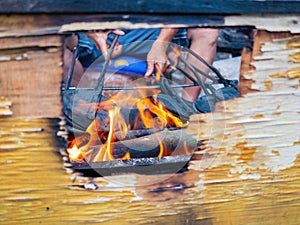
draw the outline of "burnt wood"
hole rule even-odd
[[[67,0],[63,1],[59,0],[50,0],[46,1],[42,0],[0,0],[0,12],[3,13],[106,13],[144,13],[158,13],[169,14],[186,13],[190,14],[194,13],[219,14],[255,14],[259,13],[284,14],[300,13],[299,0],[235,0],[216,0],[212,1],[206,0],[189,0],[171,1],[151,0],[153,1],[143,0],[138,1],[134,0],[119,1],[117,0],[112,1],[98,0],[88,0],[84,1],[78,0]]]

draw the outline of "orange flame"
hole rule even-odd
[[[156,79],[158,82],[161,78],[161,77],[162,72],[158,64],[155,64],[156,72]]]
[[[94,158],[93,161],[107,161],[114,160],[113,154],[113,150],[114,136],[115,131],[121,131],[121,137],[125,137],[128,131],[127,125],[121,115],[120,111],[120,107],[116,107],[110,110],[109,110],[108,114],[110,122],[110,127],[107,140],[105,144],[100,146],[97,154]],[[130,159],[130,155],[126,154],[124,155],[122,159]]]
[[[156,89],[151,89],[140,89],[132,91],[123,91],[112,97],[108,100],[98,103],[97,106],[97,111],[105,110],[108,114],[107,122],[106,131],[101,130],[101,122],[96,117],[89,126],[86,131],[89,135],[88,143],[83,146],[77,145],[75,141],[67,150],[71,160],[92,162],[103,161],[116,160],[114,157],[114,142],[125,139],[129,129],[138,129],[138,123],[142,124],[140,127],[156,130],[165,128],[166,126],[179,127],[183,127],[186,125],[160,102],[153,95],[158,94],[160,91]],[[136,108],[139,112],[134,120],[133,124],[127,124],[124,119],[121,112],[121,108]],[[157,157],[162,157],[168,154],[169,149],[164,145],[163,141],[159,140],[160,151]],[[156,63],[156,78],[157,80],[161,79],[162,71]],[[176,64],[181,51],[175,45],[174,50],[176,57]],[[117,159],[119,160],[130,159],[130,153],[126,152],[124,156]],[[88,102],[81,102],[81,107],[88,107]],[[184,150],[188,149],[185,143]],[[143,83],[139,85],[144,85]]]
[[[160,151],[157,157],[159,158],[163,157],[164,152],[164,148],[162,142],[159,142],[160,150]]]
[[[129,152],[125,152],[127,153],[119,160],[127,160],[131,159],[130,153]]]
[[[113,155],[113,135],[116,130],[119,130],[123,132],[124,138],[126,135],[128,130],[125,122],[120,113],[120,109],[119,107],[115,107],[115,108],[109,111],[110,124],[110,128],[107,143],[107,149],[106,151],[108,160],[114,160]]]
[[[175,54],[174,65],[172,66],[176,67],[178,65],[179,61],[179,57],[181,54],[181,52],[176,44],[175,46],[174,44],[173,51]]]
[[[83,161],[84,158],[83,155],[82,155],[80,150],[79,150],[77,145],[75,141],[72,147],[67,149],[67,151],[69,155],[70,161],[77,161],[79,162]]]

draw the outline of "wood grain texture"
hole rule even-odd
[[[60,115],[62,107],[61,102],[61,95],[60,91],[62,75],[62,55],[61,40],[60,36],[52,37],[45,36],[40,38],[32,37],[22,38],[19,42],[17,38],[5,39],[0,49],[0,96],[4,96],[12,101],[12,106],[13,116],[31,116],[56,117]]]
[[[10,100],[9,102],[9,100],[5,98],[0,96],[0,117],[3,116],[8,116],[12,115],[12,110],[11,112],[10,108],[12,104]]]
[[[164,1],[156,0],[150,1],[142,0],[138,1],[134,0],[120,1],[90,0],[86,1],[70,0],[61,1],[57,0],[41,1],[43,0],[12,0],[10,1],[0,0],[0,13],[78,13],[78,12],[82,13],[86,12],[91,13],[161,13],[169,14],[180,13],[201,13],[234,14],[245,14],[271,13],[273,14],[278,13],[282,14],[285,13],[291,14],[300,12],[298,0],[265,0],[261,1],[249,0],[228,0],[225,2],[222,0],[206,1],[208,0],[193,0],[169,1]]]
[[[93,29],[103,29],[126,28],[144,28],[170,26],[196,26],[201,25],[222,26],[224,23],[223,17],[219,15],[205,15],[199,14],[186,16],[186,14],[176,14],[169,17],[165,17],[160,14],[147,15],[143,14],[82,14],[14,14],[10,15],[0,14],[0,37],[21,36],[52,34],[56,34],[60,32],[87,30],[86,26],[94,26]],[[74,25],[79,24],[84,24],[79,28]],[[72,26],[69,29],[63,28],[65,26]],[[97,26],[93,23],[97,23]]]
[[[220,163],[225,162],[231,165],[235,165],[233,171],[241,173],[246,170],[248,175],[252,170],[261,169],[268,169],[272,171],[277,171],[292,167],[299,154],[299,147],[300,133],[299,129],[300,113],[299,70],[300,62],[291,62],[289,56],[299,51],[299,38],[286,33],[281,33],[274,34],[263,31],[259,31],[255,40],[254,57],[251,63],[254,69],[243,74],[245,78],[253,81],[250,88],[257,91],[253,93],[246,93],[243,97],[228,101],[223,103],[224,111],[215,112],[210,115],[201,114],[192,117],[191,129],[198,129],[200,140],[205,138],[210,140],[209,146],[213,153],[220,154],[219,162],[215,161],[213,163]],[[273,40],[280,37],[285,39]],[[240,156],[245,153],[247,156]],[[236,159],[231,157],[236,155]]]
[[[266,30],[274,32],[284,32],[284,31],[288,32],[295,33],[295,34],[300,33],[300,19],[299,14],[289,15],[276,15],[272,14],[262,16],[256,15],[257,16],[247,15],[242,15],[238,16],[232,15],[225,17],[225,22],[223,23],[227,26],[253,26],[260,30]]]
[[[61,157],[65,158],[64,141],[58,134],[66,134],[63,129],[64,123],[62,119],[50,119],[42,118],[28,119],[16,118],[6,119],[0,118],[0,146],[2,171],[0,175],[0,189],[1,193],[0,206],[1,223],[6,225],[21,224],[70,224],[83,223],[120,224],[129,225],[133,223],[140,225],[151,224],[172,224],[176,225],[189,224],[256,224],[260,225],[271,224],[297,224],[299,220],[300,157],[292,158],[292,163],[286,167],[273,165],[288,162],[293,153],[284,156],[280,150],[264,151],[261,149],[250,146],[243,142],[226,150],[228,155],[224,157],[226,149],[215,148],[203,154],[202,160],[195,160],[190,163],[188,171],[179,174],[147,176],[134,174],[102,177],[92,179],[75,174],[67,164],[63,164]],[[242,138],[243,127],[236,124],[231,124],[226,131],[236,131],[240,130],[236,135]],[[59,150],[63,156],[55,154]],[[288,148],[285,152],[290,153]]]
[[[276,31],[289,31],[293,33],[300,33],[299,28],[300,18],[298,14],[294,15],[278,15],[274,14],[268,15],[264,15],[258,14],[245,16],[245,15],[234,16],[230,15],[211,14],[207,15],[199,13],[195,14],[172,14],[172,16],[165,16],[161,14],[153,14],[149,15],[145,14],[14,14],[10,15],[0,14],[0,37],[25,36],[65,33],[81,31],[85,31],[91,29],[115,29],[119,28],[132,29],[136,28],[187,27],[212,27],[235,26],[243,26],[256,27],[263,30]]]
[[[35,36],[27,37],[23,37],[5,38],[1,38],[1,44],[0,49],[11,49],[30,48],[42,48],[57,47],[61,47],[62,45],[62,39],[55,35],[49,35],[46,37]]]

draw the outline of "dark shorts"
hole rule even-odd
[[[118,41],[122,46],[122,55],[130,56],[140,58],[146,58],[147,53],[149,52],[151,48],[153,43],[157,38],[160,32],[160,29],[138,29],[134,30],[123,30],[126,34],[123,36],[119,36]],[[79,59],[81,63],[85,68],[91,65],[98,58],[102,57],[102,53],[96,47],[93,41],[90,38],[80,33],[78,35],[78,41]],[[179,29],[172,42],[178,45],[184,46],[188,46],[188,41],[186,37],[186,29]],[[110,34],[107,41],[109,45],[111,44],[115,34]]]

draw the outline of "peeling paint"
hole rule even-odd
[[[265,86],[267,91],[273,90],[272,89],[273,86],[272,83],[273,85],[272,81],[264,81]]]
[[[0,117],[3,116],[10,116],[14,113],[11,110],[12,102],[5,98],[6,97],[1,97],[0,95]],[[0,135],[1,137],[1,133]]]
[[[248,26],[254,26],[258,29],[265,30],[273,32],[284,31],[289,31],[292,33],[300,33],[300,16],[298,15],[263,15],[265,16],[257,15],[244,15],[240,16],[226,16],[224,20],[225,20],[224,24],[227,26],[236,26],[241,25]]]
[[[27,60],[28,58],[28,54],[26,53],[22,53],[24,54],[17,54],[5,55],[0,55],[0,61],[14,61]],[[0,49],[0,54],[1,54],[1,50]]]
[[[203,156],[203,161],[199,168],[217,168],[227,166],[232,167],[228,172],[228,177],[239,173],[242,179],[252,179],[250,176],[258,171],[266,170],[275,173],[292,167],[300,152],[299,144],[300,128],[300,90],[292,87],[299,84],[299,78],[290,72],[294,71],[298,72],[299,62],[289,62],[289,54],[294,54],[298,49],[291,51],[286,51],[286,45],[289,41],[293,41],[293,46],[298,46],[293,39],[286,39],[268,43],[262,46],[273,46],[263,53],[261,57],[257,57],[254,63],[256,69],[244,75],[254,81],[251,88],[259,90],[261,92],[249,93],[242,97],[225,102],[227,111],[222,113],[214,112],[209,118],[198,114],[197,119],[206,121],[206,124],[200,122],[199,126],[205,130],[210,126],[209,133],[203,133],[206,137],[210,135],[207,153],[215,155],[213,159]],[[214,138],[220,136],[220,132],[223,128],[223,133],[229,134],[226,139]],[[218,125],[214,120],[214,116],[225,119]],[[217,150],[226,148],[226,152]],[[255,178],[260,179],[259,174]],[[281,59],[280,55],[284,55]]]

